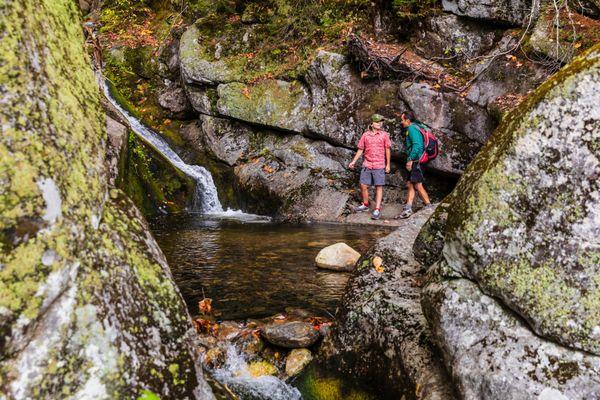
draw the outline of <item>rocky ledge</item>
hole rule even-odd
[[[366,377],[381,384],[397,393],[409,393],[411,397],[416,391],[420,399],[454,399],[452,386],[438,354],[431,342],[430,334],[420,306],[420,296],[424,275],[412,252],[413,241],[433,211],[420,211],[402,223],[392,234],[379,240],[375,246],[358,261],[356,270],[349,282],[336,316],[337,321],[331,335],[322,346],[321,356],[335,364],[345,372]]]

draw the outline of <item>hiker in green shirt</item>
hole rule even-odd
[[[401,125],[407,129],[405,142],[407,155],[407,159],[406,168],[408,172],[408,178],[407,182],[408,194],[406,204],[403,211],[399,217],[402,218],[408,218],[414,213],[412,208],[416,190],[427,208],[431,205],[429,197],[423,185],[424,179],[423,172],[420,160],[425,150],[424,145],[424,138],[418,126],[414,115],[412,111],[405,111],[401,117]]]

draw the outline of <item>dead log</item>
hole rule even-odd
[[[348,49],[351,57],[357,65],[363,78],[390,79],[401,79],[424,80],[439,85],[440,89],[458,90],[466,84],[461,78],[448,74],[445,68],[434,62],[419,56],[405,47],[395,44],[380,43],[352,34],[348,39]]]

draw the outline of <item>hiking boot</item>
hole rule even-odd
[[[400,219],[405,219],[410,217],[413,213],[412,207],[405,207],[403,212],[397,217]]]
[[[369,210],[369,207],[363,204],[362,204],[358,206],[354,209],[355,211],[356,212],[364,212]]]
[[[381,213],[379,209],[375,209],[372,213],[371,219],[376,220],[380,219],[381,215]]]
[[[422,210],[427,210],[432,208],[433,206],[433,204],[431,203],[427,203],[429,204],[424,204],[422,208]]]

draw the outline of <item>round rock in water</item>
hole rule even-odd
[[[356,263],[360,257],[360,254],[345,243],[337,243],[321,250],[318,254],[315,260],[317,267],[337,271],[349,271],[353,270]]]
[[[280,324],[273,324],[266,327],[262,332],[262,336],[270,343],[277,346],[287,348],[301,348],[310,346],[316,342],[320,336],[310,323],[296,321],[298,322],[292,322]]]
[[[302,348],[300,349],[293,349],[289,354],[286,360],[285,369],[286,374],[290,377],[294,376],[298,374],[312,361],[313,357],[312,353],[308,349]]]

